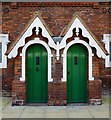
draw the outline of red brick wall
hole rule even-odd
[[[67,105],[67,91],[66,82],[58,82],[60,83],[49,82],[48,85],[48,103],[46,104],[53,106],[51,105],[55,106],[56,104],[56,106],[61,105]],[[24,82],[20,82],[20,80],[14,80],[12,84],[12,104],[15,105],[23,105],[22,102],[22,100],[24,104],[26,101],[26,83]],[[101,80],[97,80],[93,81],[89,81],[89,85],[88,89],[89,93],[88,94],[89,104],[102,104],[102,84]]]
[[[106,13],[104,13],[103,9],[109,7],[106,5],[98,5],[98,7],[96,10],[94,7],[88,6],[90,7],[84,6],[80,6],[76,5],[76,7],[70,5],[69,7],[63,7],[63,5],[59,6],[51,5],[53,6],[47,7],[46,3],[44,6],[35,6],[27,5],[26,7],[22,7],[20,2],[19,4],[18,2],[18,8],[16,9],[12,9],[10,5],[10,3],[3,3],[3,11],[5,11],[8,7],[9,11],[8,13],[3,12],[3,33],[9,33],[10,35],[10,40],[13,41],[14,41],[24,27],[33,16],[33,13],[36,12],[40,13],[45,22],[49,27],[55,36],[58,36],[68,24],[72,18],[74,13],[77,12],[78,12],[79,16],[83,19],[93,34],[97,37],[99,41],[101,41],[103,36],[101,35],[109,33],[109,16],[108,12]],[[26,2],[25,4],[27,4]],[[45,6],[46,4],[46,8]]]
[[[12,105],[23,105],[22,102],[23,100],[23,102],[26,101],[26,87],[25,82],[21,82],[19,79],[15,79],[12,83]]]
[[[109,68],[107,68],[101,71],[101,74],[100,79],[101,79],[103,84],[101,85],[103,85],[103,89],[104,91],[105,89],[104,94],[108,94],[111,93],[111,67]]]
[[[12,82],[14,78],[14,66],[13,59],[9,60],[8,61],[8,66],[7,64],[8,68],[9,69],[4,68],[6,69],[2,69],[2,90],[4,90],[10,92],[12,89]]]
[[[54,3],[56,4],[42,3],[38,4],[38,3],[15,3],[3,3],[2,10],[3,10],[2,19],[2,29],[3,33],[9,33],[9,38],[12,44],[20,34],[24,27],[33,16],[33,13],[38,12],[44,20],[45,22],[51,30],[53,32],[54,36],[59,36],[62,31],[63,33],[63,30],[69,23],[72,18],[74,13],[78,12],[78,14],[84,21],[89,28],[92,33],[97,37],[99,41],[102,41],[103,34],[108,34],[109,32],[109,15],[108,11],[106,12],[103,11],[106,9],[108,9],[108,5],[103,4],[102,6],[101,4],[94,2],[96,3],[65,3],[59,3],[61,4]],[[95,77],[98,77],[99,75],[99,63],[96,62],[96,60],[93,60],[93,66],[94,68],[93,73]],[[13,72],[11,71],[8,73],[13,76]],[[4,70],[4,75],[8,74],[7,73],[8,72]],[[10,66],[11,65],[8,65],[8,70]],[[10,46],[11,44],[7,45]]]
[[[17,56],[14,60],[14,75],[19,78],[21,77],[22,67],[22,57],[21,56]]]
[[[55,106],[62,105],[66,105],[66,96],[67,92],[66,91],[66,83],[64,82],[55,83],[53,82],[49,82],[48,85],[48,105],[57,105]]]
[[[52,76],[55,83],[61,82],[61,80],[63,73],[63,66],[61,62],[63,62],[59,60],[58,62],[57,60],[53,66],[53,76]]]
[[[94,78],[99,78],[100,75],[100,66],[101,64],[100,64],[100,60],[101,60],[100,58],[97,57],[97,56],[93,56],[93,58],[92,58],[92,63],[93,65],[92,65],[92,68],[93,68],[93,76]],[[102,68],[102,69],[104,69]],[[102,67],[102,66],[101,66]]]
[[[86,3],[82,3],[77,4],[71,3],[66,5],[65,3],[59,4],[54,4],[56,3],[51,4],[47,3],[42,3],[38,5],[38,3],[16,3],[3,3],[3,6],[2,11],[3,9],[2,22],[3,20],[2,27],[3,33],[8,33],[9,35],[9,39],[12,43],[7,46],[9,47],[16,39],[21,33],[25,26],[33,16],[34,13],[37,12],[39,13],[47,25],[51,30],[54,35],[55,36],[59,36],[63,30],[68,25],[72,18],[74,14],[74,13],[78,12],[78,14],[84,21],[90,30],[97,38],[101,43],[103,36],[103,34],[108,34],[109,32],[109,14],[107,11],[106,13],[102,10],[107,9],[108,9],[108,5],[102,5],[98,3]],[[25,83],[21,82],[20,83],[21,71],[21,57],[17,57],[8,61],[8,68],[3,70],[3,90],[6,83],[7,84],[9,88],[8,89],[13,90],[13,100],[17,99],[24,100],[25,100],[26,91],[25,90]],[[66,100],[66,83],[62,83],[61,81],[62,75],[62,60],[58,62],[56,61],[55,56],[55,51],[53,50],[54,57],[52,65],[53,67],[52,76],[53,74],[54,81],[53,83],[49,83],[49,89],[48,87],[49,96],[49,100],[48,104],[50,105],[51,104],[58,105],[60,101],[59,101],[53,96],[59,96],[63,103],[64,104],[66,103],[65,98]],[[102,70],[104,74],[104,61],[102,62],[101,59],[95,56],[94,58],[93,56],[93,76],[98,79],[101,75]],[[94,82],[89,82],[89,98],[93,98],[97,99],[97,94],[101,100],[100,90],[99,92],[98,89],[99,87],[101,90],[101,83],[96,81],[92,81]],[[56,91],[60,91],[60,95],[58,92]],[[22,91],[23,89],[23,93],[21,93]],[[94,95],[92,97],[90,95]],[[102,66],[101,65],[103,62]],[[53,91],[52,89],[53,86]],[[98,93],[96,94],[97,91]],[[17,97],[14,96],[16,95]]]
[[[100,80],[95,80],[93,81],[89,81],[89,103],[92,104],[102,104],[102,81]]]
[[[89,81],[89,99],[101,99],[102,95],[101,93],[102,93],[101,89],[102,91],[101,87],[102,89],[102,84],[101,80],[96,80],[94,81]]]
[[[22,66],[21,61],[21,57],[15,57],[17,58],[8,60],[7,69],[5,68],[6,69],[2,69],[2,90],[5,91],[9,92],[12,91],[12,81],[15,79],[19,79],[20,81],[21,73],[21,64]]]
[[[2,22],[3,20],[2,27],[3,33],[9,33],[9,35],[11,43],[18,37],[25,26],[32,17],[34,12],[38,12],[42,17],[51,30],[53,32],[54,36],[58,36],[69,23],[72,18],[74,13],[78,12],[79,15],[84,21],[89,28],[92,33],[96,36],[99,41],[102,41],[103,34],[108,34],[109,32],[109,15],[107,11],[105,14],[104,10],[107,9],[108,9],[108,5],[100,5],[99,3],[94,3],[94,5],[91,3],[67,4],[67,6],[66,8],[66,4],[49,4],[43,3],[38,5],[38,3],[34,5],[33,3],[17,3],[17,7],[15,3],[3,3],[3,6],[2,11],[3,9]],[[97,77],[99,76],[99,62],[97,65],[98,60],[94,60],[93,63],[94,70],[93,71],[94,76]],[[9,46],[11,45],[10,43]],[[95,5],[96,4],[96,8]]]

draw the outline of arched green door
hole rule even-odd
[[[87,51],[86,47],[81,44],[76,44],[74,45],[73,45],[68,49],[67,54],[67,102],[70,103],[80,103],[87,102]]]
[[[43,45],[37,44],[33,44],[35,45],[32,45],[27,48],[26,59],[26,81],[27,87],[26,85],[27,89],[27,102],[30,103],[46,103],[48,98],[47,92],[48,90],[47,91],[48,80],[47,73],[48,75],[47,63],[48,65],[47,58],[47,52]]]

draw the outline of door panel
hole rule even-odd
[[[83,102],[87,102],[87,52],[86,47],[80,44],[76,44],[72,46],[71,46],[68,51],[67,54],[67,72],[68,70],[67,75],[67,102],[70,103]]]
[[[36,45],[29,46],[27,50],[26,59],[27,63],[26,61],[26,70],[27,82],[26,80],[27,84],[27,102],[32,103],[42,103],[47,102],[47,86],[48,82],[47,77],[47,52],[45,48],[42,45],[38,44],[34,44]]]

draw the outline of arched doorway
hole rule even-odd
[[[71,46],[70,46],[67,52],[67,102],[70,103],[78,103],[85,102],[86,104],[88,97],[87,82],[88,76],[87,78],[88,74],[88,65],[87,61],[88,61],[87,53],[87,49],[84,45],[80,44],[75,44]]]
[[[48,97],[48,74],[47,76],[48,72],[48,56],[47,51],[43,45],[39,44],[33,44],[35,45],[31,45],[27,48],[26,55],[26,84],[27,96],[26,94],[27,98],[27,102],[30,103],[47,103]]]

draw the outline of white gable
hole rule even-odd
[[[82,29],[82,34],[83,36],[88,38],[89,40],[89,44],[91,47],[95,47],[96,48],[97,56],[101,58],[101,57],[104,58],[106,57],[106,55],[99,45],[96,40],[97,39],[93,37],[89,31],[84,25],[81,21],[79,17],[76,17],[72,22],[71,26],[70,27],[66,34],[63,38],[59,46],[59,49],[61,49],[65,47],[66,45],[66,40],[73,35],[72,29],[73,30],[75,27],[77,31],[79,27],[80,28]]]
[[[17,56],[18,52],[18,48],[24,46],[25,44],[25,38],[31,35],[32,35],[32,30],[35,26],[37,31],[38,27],[40,27],[42,30],[42,34],[43,36],[48,38],[48,45],[53,48],[56,49],[56,45],[50,35],[47,30],[43,24],[43,23],[38,16],[37,16],[30,25],[29,25],[27,29],[20,38],[14,47],[8,55],[8,58],[12,58],[13,56],[13,58]]]

